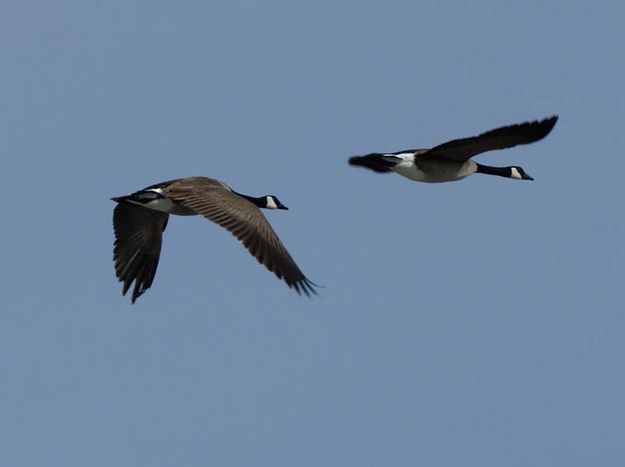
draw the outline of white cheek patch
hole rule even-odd
[[[523,180],[523,178],[521,174],[517,168],[515,167],[511,167],[511,173],[510,178],[511,178],[519,180]]]
[[[273,198],[274,197],[268,196],[266,198],[266,208],[269,209],[278,209],[278,207]]]

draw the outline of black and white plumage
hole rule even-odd
[[[280,240],[259,208],[288,210],[274,195],[267,195],[256,198],[235,192],[226,184],[218,180],[205,177],[189,177],[169,181],[150,186],[133,194],[111,199],[118,203],[114,210],[113,221],[115,235],[114,258],[116,276],[123,285],[124,296],[133,284],[132,303],[151,286],[158,266],[163,234],[170,214],[181,215],[201,215],[230,231],[260,263],[300,294],[310,295],[316,293],[313,282],[306,278]]]
[[[543,120],[511,125],[499,128],[471,137],[453,140],[429,149],[414,149],[389,153],[373,153],[362,156],[354,156],[349,159],[349,165],[364,167],[379,173],[395,172],[407,178],[417,181],[432,183],[460,180],[475,173],[481,173],[522,180],[534,180],[520,166],[495,167],[478,164],[470,158],[485,152],[509,148],[519,145],[532,143],[540,140],[549,134],[557,122],[558,116],[553,116]]]

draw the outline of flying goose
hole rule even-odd
[[[480,173],[505,177],[520,180],[534,180],[520,166],[495,167],[478,164],[470,158],[484,152],[509,148],[519,145],[532,143],[540,140],[550,133],[557,121],[558,116],[552,116],[541,121],[527,122],[498,128],[476,136],[449,141],[429,149],[414,149],[389,153],[374,153],[362,156],[354,156],[349,159],[349,165],[365,167],[379,173],[395,172],[405,177],[416,181],[432,183],[460,180],[475,173]]]
[[[188,177],[155,184],[127,196],[112,198],[117,204],[114,210],[113,221],[115,235],[114,258],[116,276],[123,285],[123,295],[129,290],[133,282],[132,303],[151,286],[157,270],[161,248],[163,232],[167,225],[169,214],[182,215],[201,215],[230,231],[249,251],[257,260],[299,294],[303,293],[308,296],[315,294],[314,283],[307,279],[284,246],[259,208],[288,210],[274,195],[266,195],[257,198],[238,193],[221,181],[205,177]]]

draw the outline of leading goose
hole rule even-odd
[[[222,181],[205,177],[188,177],[155,184],[127,196],[112,198],[117,204],[114,210],[113,221],[115,235],[114,258],[116,276],[123,284],[123,295],[127,292],[133,283],[132,303],[151,286],[158,266],[163,234],[170,214],[181,215],[201,215],[225,228],[238,238],[256,259],[290,287],[308,296],[316,294],[313,283],[305,277],[262,213],[259,208],[272,209],[288,209],[274,195],[266,195],[257,198],[237,193]]]
[[[533,143],[540,140],[550,133],[557,121],[558,116],[553,116],[540,121],[529,122],[502,127],[471,137],[453,140],[429,149],[416,149],[387,153],[374,153],[362,156],[354,156],[349,159],[349,165],[361,166],[380,173],[395,172],[405,177],[416,181],[432,183],[454,181],[462,179],[475,173],[480,173],[505,177],[520,180],[534,180],[520,166],[496,167],[481,165],[470,159],[474,156],[489,151],[509,148],[517,145]]]

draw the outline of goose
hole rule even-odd
[[[559,118],[555,115],[543,120],[510,125],[495,129],[476,136],[452,140],[429,149],[415,149],[400,151],[393,153],[373,153],[361,156],[354,156],[349,159],[349,165],[364,167],[379,173],[395,172],[414,181],[433,183],[446,182],[459,180],[475,173],[494,175],[519,180],[535,180],[519,166],[495,167],[480,164],[472,160],[472,157],[485,152],[509,148],[519,145],[532,143],[540,140],[549,134]]]
[[[163,233],[167,225],[170,214],[185,216],[200,215],[228,230],[242,243],[257,260],[299,294],[304,293],[307,297],[316,294],[313,283],[303,274],[264,216],[259,208],[288,210],[275,195],[256,197],[248,196],[237,192],[220,180],[204,177],[188,177],[163,182],[149,186],[130,195],[110,198],[117,203],[113,215],[114,239],[114,260],[116,277],[123,283],[123,296],[129,290],[134,281],[132,303],[150,288],[155,277],[160,255]]]

